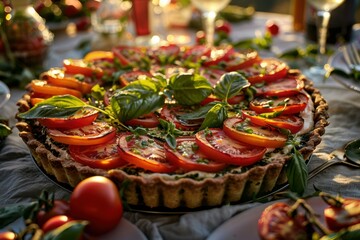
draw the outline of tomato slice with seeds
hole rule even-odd
[[[260,59],[257,51],[253,50],[246,50],[248,51],[238,52],[238,51],[233,53],[229,58],[229,59],[226,63],[226,70],[229,71],[235,71],[246,68],[250,67],[256,63],[260,61]]]
[[[176,149],[172,149],[169,145],[165,144],[164,146],[165,150],[166,158],[175,165],[187,171],[197,171],[212,172],[216,172],[220,171],[227,166],[227,164],[214,161],[207,158],[205,154],[200,151],[195,139],[195,137],[191,136],[185,136],[183,137],[178,137],[176,140],[177,146],[176,144]]]
[[[61,129],[48,129],[47,132],[48,134],[54,141],[70,145],[92,145],[101,144],[111,140],[115,137],[117,129],[105,122],[93,122],[92,124],[80,128],[60,130]]]
[[[265,147],[254,146],[243,143],[235,140],[227,136],[221,129],[209,129],[200,131],[195,134],[196,141],[201,151],[211,160],[225,163],[238,165],[243,166],[247,166],[253,164],[262,159],[262,158],[266,151]]]
[[[73,89],[62,87],[51,85],[47,83],[49,82],[42,80],[32,80],[30,84],[31,89],[36,93],[41,94],[53,96],[58,95],[64,95],[68,94],[79,98],[82,98],[82,94],[80,91]]]
[[[137,127],[135,126],[140,126],[146,128],[152,128],[157,127],[160,123],[158,118],[156,114],[154,113],[150,113],[139,117],[125,122],[126,125],[132,126]]]
[[[324,209],[324,213],[325,221],[328,227],[333,231],[339,231],[340,229],[348,227],[360,223],[360,200],[358,199],[347,198],[343,198],[340,205],[339,206],[333,205],[335,206],[329,206]]]
[[[256,83],[273,81],[282,78],[286,76],[288,71],[288,67],[286,63],[277,59],[274,59],[271,58],[267,59],[262,59],[261,61],[254,64],[250,67],[243,69],[242,70],[249,82],[253,84]]]
[[[100,78],[102,77],[104,73],[102,69],[96,66],[90,62],[87,62],[82,59],[66,59],[64,60],[63,61],[63,65],[65,69],[65,73],[70,74],[81,74],[88,77],[93,77]]]
[[[163,143],[156,140],[145,135],[136,136],[131,133],[125,133],[120,136],[117,141],[118,147],[118,151],[120,156],[129,163],[134,165],[140,168],[154,172],[161,173],[170,173],[175,171],[176,167],[167,161],[164,148]]]
[[[128,163],[122,159],[118,153],[116,137],[109,141],[98,145],[83,146],[73,145],[69,145],[69,152],[72,158],[76,161],[84,165],[89,166],[93,168],[107,169],[111,169],[123,166]]]
[[[303,128],[304,122],[303,118],[293,115],[282,115],[275,117],[268,118],[256,113],[255,111],[243,110],[242,113],[244,117],[250,119],[250,121],[254,124],[261,126],[269,126],[277,128],[288,129],[291,133],[295,134]]]
[[[192,111],[193,110],[188,107],[183,107],[179,105],[164,105],[160,113],[160,118],[161,118],[169,122],[171,122],[175,124],[176,128],[177,128],[184,131],[193,131],[198,129],[201,125],[203,121],[203,119],[196,120],[192,121],[183,121],[178,117],[184,114],[192,112]]]
[[[255,89],[256,87],[257,95],[273,96],[282,97],[286,97],[298,94],[304,87],[304,82],[302,78],[298,76],[289,75],[285,77],[277,80],[258,85],[254,84]]]
[[[80,110],[75,114],[72,116],[68,118],[41,118],[37,119],[40,123],[42,125],[48,128],[55,129],[71,129],[83,127],[91,124],[95,121],[98,116],[98,111],[93,109],[83,109],[85,110]]]
[[[287,137],[285,135],[281,134],[275,130],[251,124],[250,122],[245,119],[234,117],[225,120],[223,124],[223,130],[227,136],[236,140],[256,146],[260,146],[270,148],[276,148],[283,147],[287,141]]]
[[[251,101],[249,106],[251,110],[252,110],[258,113],[279,112],[284,115],[285,114],[296,114],[302,111],[306,108],[308,101],[308,97],[304,94],[301,93],[299,94],[288,97],[279,97],[281,98],[273,97],[258,97]]]

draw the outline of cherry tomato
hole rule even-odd
[[[101,78],[104,74],[103,70],[95,65],[88,61],[84,61],[83,59],[67,59],[63,60],[63,65],[65,69],[65,73],[70,74],[81,74],[88,77],[92,77]]]
[[[326,223],[330,230],[334,231],[338,231],[343,228],[344,228],[360,223],[360,200],[356,199],[344,198],[341,205],[339,206],[330,206],[324,209],[324,215]]]
[[[35,220],[37,224],[41,227],[50,219],[53,217],[60,215],[68,215],[70,210],[70,207],[68,202],[64,200],[60,200],[56,199],[55,201],[54,199],[53,206],[49,209],[45,209],[44,205],[37,214]]]
[[[118,145],[119,155],[125,160],[131,164],[149,171],[161,173],[168,173],[173,172],[177,168],[169,163],[166,158],[164,148],[162,143],[156,140],[144,135],[138,136],[132,135],[131,133],[127,133],[122,135],[118,139]]]
[[[275,117],[270,118],[264,117],[258,114],[254,111],[247,111],[243,110],[242,112],[244,117],[249,119],[252,123],[257,125],[266,127],[267,126],[271,126],[277,128],[287,129],[291,131],[290,132],[294,134],[301,130],[304,124],[304,120],[300,117],[293,115],[282,115]]]
[[[45,234],[69,222],[73,220],[69,217],[65,215],[58,215],[56,216],[55,216],[46,221],[42,227],[42,229],[44,233]]]
[[[192,62],[196,62],[203,58],[203,56],[206,57],[210,57],[211,52],[211,48],[207,47],[209,46],[201,45],[196,45],[186,49],[183,56],[184,59],[192,61]]]
[[[308,227],[308,223],[304,215],[297,214],[293,217],[289,215],[289,213],[291,207],[287,204],[280,202],[267,206],[262,213],[258,222],[258,231],[261,239],[266,240],[271,240],[275,239],[280,240],[310,239],[312,234]]]
[[[212,48],[210,57],[206,59],[203,63],[203,65],[207,67],[217,65],[221,62],[225,62],[229,60],[230,57],[235,51],[233,47],[229,45],[225,45],[227,46],[215,47]]]
[[[272,20],[268,20],[266,23],[266,28],[267,32],[268,32],[273,36],[275,36],[279,34],[279,29],[280,31],[278,24],[277,24],[273,21]]]
[[[55,141],[66,144],[71,145],[92,145],[101,144],[111,140],[115,137],[116,133],[116,129],[105,122],[93,122],[92,124],[80,128],[72,129],[66,129],[62,130],[58,129],[48,129],[48,135]]]
[[[280,112],[283,114],[294,114],[298,113],[302,111],[306,108],[308,100],[307,96],[301,93],[299,94],[288,97],[258,97],[251,101],[250,104],[250,109],[258,113],[276,112]]]
[[[97,110],[89,109],[85,109],[77,112],[75,115],[68,118],[44,118],[38,119],[41,125],[42,125],[48,128],[65,129],[73,129],[82,127],[92,124],[98,116],[98,112]]]
[[[270,148],[276,148],[283,147],[287,141],[287,137],[285,135],[281,134],[275,130],[272,130],[268,128],[255,125],[251,124],[249,121],[236,117],[232,117],[234,118],[229,118],[225,120],[223,126],[223,130],[226,134],[228,136],[236,140],[256,146],[260,146]]]
[[[85,228],[85,232],[97,235],[103,234],[115,228],[121,220],[123,213],[123,208],[119,192],[115,184],[108,178],[100,176],[94,176],[85,179],[78,184],[73,191],[70,198],[70,210],[72,218],[79,220],[86,220],[90,222]]]
[[[125,124],[131,126],[135,126],[133,127],[140,126],[146,128],[153,128],[158,126],[159,124],[159,120],[156,114],[154,113],[150,113],[128,121],[127,120]]]
[[[94,168],[107,169],[111,169],[123,166],[128,163],[121,158],[121,157],[118,153],[117,147],[116,138],[102,144],[96,145],[85,146],[71,145],[69,147],[69,152],[72,158],[76,161],[87,166]]]
[[[194,171],[215,172],[219,172],[228,165],[210,160],[200,151],[195,139],[195,137],[178,137],[176,140],[177,144],[176,149],[172,149],[171,147],[166,144],[164,145],[165,149],[166,158],[175,165],[187,171]]]
[[[47,94],[52,96],[59,95],[64,95],[68,94],[79,98],[82,98],[82,94],[80,91],[68,88],[51,85],[46,82],[48,81],[38,80],[32,80],[30,84],[32,91],[42,94]]]
[[[280,79],[286,76],[288,72],[288,67],[285,62],[283,62],[277,59],[273,59],[269,58],[270,59],[263,59],[259,62],[257,62],[250,67],[243,69],[242,70],[249,82],[253,84],[261,82],[266,82],[273,81],[279,79]]]
[[[125,86],[129,84],[129,83],[137,80],[143,78],[147,77],[151,77],[152,76],[149,72],[137,70],[133,71],[131,71],[123,73],[119,78],[119,79],[121,86]]]
[[[243,51],[241,52],[237,51],[232,54],[229,58],[229,59],[226,63],[226,70],[229,71],[235,71],[246,68],[250,67],[256,63],[260,61],[260,57],[258,56],[258,52],[254,50],[246,50],[248,51]]]
[[[299,93],[304,87],[304,82],[300,77],[296,76],[289,76],[289,75],[285,77],[274,81],[263,83],[265,84],[257,85],[255,83],[254,87],[256,88],[257,94],[258,95],[285,97],[295,95]]]
[[[223,33],[227,34],[227,35],[231,33],[232,28],[230,23],[227,21],[220,19],[218,20],[216,20],[215,25],[215,31],[219,33]]]
[[[248,145],[244,143],[234,140],[230,138],[220,129],[210,129],[197,132],[195,136],[196,137],[196,141],[201,151],[210,159],[215,161],[243,166],[251,165],[260,160],[261,160],[266,151],[267,148]]]
[[[176,128],[186,131],[192,131],[198,129],[201,125],[203,121],[203,119],[196,120],[192,121],[184,121],[180,120],[178,116],[180,116],[183,114],[188,113],[192,111],[191,109],[187,107],[183,107],[178,105],[174,106],[170,105],[164,105],[160,113],[160,118],[161,118],[169,122],[171,122],[175,124]]]

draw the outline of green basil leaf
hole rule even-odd
[[[194,120],[204,119],[205,118],[207,114],[210,110],[212,108],[217,104],[220,102],[212,102],[195,110],[191,112],[182,114],[178,116],[178,118],[185,121]]]
[[[30,211],[36,207],[37,206],[37,202],[31,202],[29,203],[15,204],[6,206],[0,208],[0,229],[4,228],[5,227],[16,220],[24,215],[24,212],[29,211]]]
[[[92,88],[91,95],[95,100],[102,101],[104,100],[104,95],[105,97],[106,92],[105,88],[100,86],[100,85],[97,84]]]
[[[308,173],[306,164],[304,159],[300,152],[294,147],[293,148],[293,152],[292,157],[288,164],[286,168],[286,172],[289,184],[289,186],[290,190],[299,194],[300,195],[302,195],[305,190],[307,183]]]
[[[87,104],[81,100],[76,97],[69,95],[65,95],[61,96],[54,96],[41,102],[26,112],[17,115],[21,118],[25,119],[48,118],[66,118],[71,116],[75,114],[79,110],[85,107]]]
[[[210,109],[205,118],[202,124],[199,129],[200,130],[208,128],[214,128],[221,127],[223,123],[223,122],[227,117],[227,110],[223,103],[218,103]]]
[[[250,84],[246,78],[241,74],[236,72],[231,72],[225,74],[221,76],[220,80],[216,85],[214,91],[215,96],[221,99],[226,100],[238,94],[242,89],[250,86]]]
[[[193,105],[198,104],[202,101],[208,96],[212,93],[212,88],[210,84],[205,77],[197,74],[183,73],[178,75],[173,75],[170,79],[168,87],[172,90],[174,98],[179,104],[184,105]]]
[[[176,139],[176,137],[172,134],[167,134],[165,138],[166,143],[173,149],[175,149],[177,144]]]
[[[276,112],[262,113],[258,115],[258,116],[269,119],[274,118],[275,118],[281,115],[283,111],[274,111]]]
[[[12,133],[12,131],[10,127],[2,123],[0,123],[0,138],[2,138],[6,137]]]
[[[131,82],[126,86],[121,89],[121,91],[136,92],[143,95],[160,92],[162,90],[163,84],[160,80],[158,81],[152,81],[152,79],[151,78],[147,78],[145,79],[141,79]]]
[[[43,238],[45,240],[61,240],[78,239],[82,236],[85,226],[89,223],[86,221],[70,221],[72,222],[65,223],[65,224],[46,234]]]

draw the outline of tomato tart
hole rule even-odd
[[[17,127],[22,138],[29,148],[36,162],[46,173],[55,177],[58,182],[74,187],[83,179],[95,175],[105,176],[111,179],[122,189],[124,201],[131,206],[174,209],[184,207],[189,209],[218,206],[250,200],[269,192],[290,180],[288,170],[295,161],[308,159],[320,141],[327,124],[327,105],[320,93],[298,70],[292,69],[283,61],[273,58],[263,58],[254,50],[236,49],[229,45],[210,48],[203,46],[180,47],[174,44],[154,48],[119,46],[108,52],[90,53],[82,59],[65,59],[63,68],[51,68],[29,84],[28,91],[18,102],[19,110]]]

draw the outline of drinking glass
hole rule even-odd
[[[198,9],[202,12],[203,21],[204,29],[205,27],[206,40],[206,44],[211,47],[214,43],[214,38],[215,20],[218,12],[224,8],[229,4],[230,0],[191,0],[192,4]]]
[[[318,45],[319,45],[317,61],[317,65],[310,69],[312,73],[324,75],[326,71],[324,68],[326,61],[326,44],[327,34],[329,22],[331,15],[331,11],[340,5],[346,0],[307,0],[309,4],[315,8],[316,10],[318,34]]]

